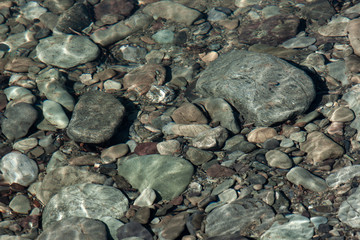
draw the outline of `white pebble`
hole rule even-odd
[[[20,140],[14,143],[13,148],[14,149],[23,152],[25,152],[32,149],[36,147],[38,143],[38,140],[35,138],[29,138],[21,140]]]
[[[53,125],[60,129],[62,129],[66,128],[69,122],[69,120],[60,104],[51,100],[45,100],[43,104],[43,114],[45,119]]]
[[[110,91],[119,90],[122,88],[122,84],[119,82],[112,80],[108,80],[104,82],[104,88],[106,91]]]
[[[35,102],[36,98],[32,93],[31,91],[23,87],[16,86],[12,86],[10,87],[5,89],[4,92],[8,100],[8,101],[13,100],[14,100],[27,103],[32,104]]]
[[[156,194],[154,190],[150,188],[147,188],[143,190],[139,196],[134,202],[134,205],[142,207],[147,206],[151,206],[155,200],[156,198]]]

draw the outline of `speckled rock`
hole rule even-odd
[[[335,172],[330,174],[326,179],[326,182],[330,188],[331,186],[332,188],[337,187],[344,183],[348,182],[355,177],[360,176],[360,165],[355,165],[351,166],[347,166],[343,168],[342,168]]]
[[[327,189],[327,185],[325,181],[321,178],[314,175],[305,169],[300,167],[294,167],[287,173],[286,178],[292,183],[297,185],[301,185],[305,188],[311,190],[315,192],[322,192],[326,190]]]
[[[265,155],[267,163],[268,161],[269,166],[284,169],[288,169],[292,167],[293,166],[293,162],[292,161],[288,156],[288,155],[278,150],[269,150]]]
[[[63,129],[67,127],[69,122],[69,120],[67,116],[59,103],[56,102],[51,100],[47,100],[43,102],[43,109],[42,107],[44,117],[47,121],[59,129]]]
[[[352,194],[344,201],[342,203],[340,206],[338,213],[338,217],[341,221],[354,228],[359,228],[360,226],[360,213],[359,215],[360,207],[360,188],[356,188],[358,189]]]
[[[226,129],[220,126],[200,133],[192,140],[192,145],[197,148],[204,149],[217,149],[221,148],[224,144],[228,137],[228,133]]]

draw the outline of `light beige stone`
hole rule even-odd
[[[348,33],[348,37],[351,45],[354,50],[354,53],[359,56],[360,56],[360,18],[356,18],[358,19],[351,20],[348,24],[347,29]]]
[[[257,128],[253,130],[248,134],[247,138],[249,142],[258,143],[262,143],[266,141],[268,139],[272,138],[278,134],[274,128],[266,127],[260,127],[262,128]]]
[[[332,110],[329,115],[328,119],[333,122],[348,122],[353,120],[355,116],[353,112],[353,111],[348,108],[341,106]]]

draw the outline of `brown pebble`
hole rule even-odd
[[[225,177],[229,177],[235,174],[235,171],[227,167],[222,166],[218,164],[215,164],[208,168],[206,172],[208,176],[212,177],[213,178]]]
[[[147,143],[140,143],[135,147],[134,152],[136,154],[140,156],[154,154],[158,154],[157,145],[159,143],[153,142],[149,142]]]

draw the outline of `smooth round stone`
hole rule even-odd
[[[122,86],[122,84],[120,82],[112,80],[106,80],[104,83],[104,89],[107,91],[116,91],[121,90]]]
[[[19,184],[23,186],[28,186],[36,180],[38,175],[38,167],[35,161],[29,158],[25,155],[18,152],[12,152],[5,155],[1,160],[0,165],[0,169],[3,174],[4,179],[11,184],[15,183]]]
[[[218,196],[220,201],[224,202],[229,203],[237,199],[237,194],[235,190],[233,189],[228,189],[219,194],[219,196]]]
[[[208,14],[207,20],[210,21],[214,22],[226,19],[227,17],[227,15],[223,12],[219,11],[214,8],[212,8],[212,10],[211,8],[209,12],[208,10],[207,16]]]
[[[317,131],[320,129],[319,126],[313,123],[308,123],[304,128],[308,133],[312,132]]]
[[[144,61],[147,53],[146,49],[141,47],[135,47],[127,45],[123,45],[125,46],[121,46],[120,50],[121,50],[124,59],[130,62],[140,63]]]
[[[354,112],[348,108],[344,107],[339,107],[337,108],[336,108],[329,113],[328,119],[333,122],[347,122],[352,121],[355,117]]]
[[[332,17],[331,21],[324,25],[320,27],[319,26],[318,33],[324,36],[346,36],[347,34],[347,29],[346,29],[350,19],[342,16]]]
[[[153,238],[150,232],[143,226],[139,223],[134,221],[130,221],[132,222],[127,223],[120,227],[117,231],[117,239],[136,240],[153,240]]]
[[[271,139],[267,139],[263,144],[264,149],[272,150],[280,146],[280,144],[278,140],[273,138]]]
[[[150,188],[147,188],[143,190],[139,196],[134,202],[134,205],[141,207],[150,206],[153,204],[156,198],[156,194],[154,190]]]
[[[220,126],[215,128],[202,132],[192,140],[192,145],[197,148],[204,149],[218,149],[222,147],[227,139],[228,135],[228,133],[226,129]]]
[[[309,46],[315,43],[316,41],[316,39],[311,37],[301,36],[300,37],[296,37],[288,40],[284,42],[283,42],[281,46],[287,48],[304,48]]]
[[[101,158],[103,162],[107,164],[110,163],[114,162],[119,158],[126,155],[129,151],[129,146],[126,144],[119,144],[115,145],[103,150],[101,153]]]
[[[181,146],[179,141],[175,140],[166,140],[168,141],[161,142],[156,145],[157,149],[160,155],[170,155],[179,154],[181,150]]]
[[[214,188],[211,194],[212,195],[218,195],[222,193],[224,191],[228,189],[234,185],[235,181],[235,180],[231,178],[232,179],[227,179],[223,182]]]
[[[101,221],[85,217],[75,217],[71,216],[71,217],[66,218],[56,222],[41,233],[37,239],[40,240],[62,240],[66,239],[79,240],[85,239],[90,240],[108,239],[106,225]]]
[[[292,183],[297,185],[301,185],[305,188],[315,192],[322,192],[326,190],[328,186],[327,185],[325,181],[321,178],[314,175],[307,170],[303,168],[299,167],[294,167],[287,173],[286,178]]]
[[[38,143],[38,140],[35,138],[25,138],[27,139],[20,140],[14,143],[13,148],[15,150],[22,151],[20,152],[25,152],[30,150],[36,147]]]
[[[47,8],[52,12],[56,14],[60,14],[69,8],[74,4],[74,0],[45,0],[43,4]]]
[[[62,107],[60,104],[54,101],[50,100],[45,100],[43,103],[43,114],[45,119],[57,128],[61,129],[65,129],[68,125],[69,124],[69,120]]]
[[[277,15],[281,14],[280,9],[278,6],[267,6],[263,8],[261,12],[262,12],[262,14],[266,19]]]
[[[18,213],[24,214],[28,214],[31,209],[30,202],[28,198],[24,195],[16,195],[11,201],[9,205],[10,208],[14,211]]]
[[[300,132],[295,132],[290,134],[290,139],[292,140],[300,143],[305,142],[307,134],[305,131],[298,131]]]
[[[169,30],[161,30],[159,31],[153,35],[152,36],[153,39],[157,42],[161,44],[168,44],[173,43],[175,34],[174,33],[173,31]]]
[[[253,130],[248,134],[247,139],[249,142],[256,143],[262,143],[266,141],[266,140],[274,137],[277,136],[277,133],[275,129],[273,128],[267,128],[263,127],[261,128],[257,128]]]
[[[278,150],[269,150],[265,155],[267,163],[268,161],[269,166],[284,169],[288,169],[292,167],[293,166],[293,162],[292,161],[288,156],[288,155]]]
[[[43,13],[47,12],[47,9],[40,6],[39,3],[38,3],[34,1],[30,1],[25,5],[20,8],[23,17],[31,21],[36,20],[34,19],[39,19],[40,15],[45,14]]]
[[[118,219],[124,216],[125,213],[128,209],[128,200],[124,194],[118,189],[108,186],[86,183],[84,184],[79,184],[66,187],[54,196],[51,199],[44,209],[42,217],[43,221],[43,228],[46,230],[53,222],[72,217],[85,217],[97,219],[101,219],[102,217],[109,216]]]
[[[180,124],[195,124],[193,123],[202,124],[207,124],[208,122],[207,118],[205,116],[200,109],[193,104],[191,103],[184,103],[172,113],[171,117],[174,121],[175,123]]]
[[[20,102],[19,101],[27,103],[32,104],[36,101],[36,97],[33,95],[31,91],[23,87],[13,86],[10,87],[3,90],[9,102],[11,100],[16,100],[16,102]]]
[[[39,44],[37,45],[36,50],[37,56],[39,60],[47,64],[56,66],[62,68],[70,68],[82,64],[89,62],[97,58],[100,52],[99,48],[88,38],[84,36],[70,35],[57,35],[42,39],[41,39]]]

